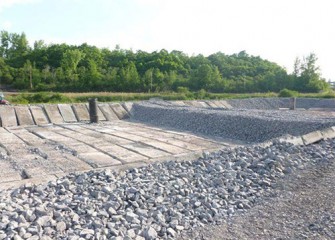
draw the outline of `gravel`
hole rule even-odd
[[[190,131],[196,134],[225,138],[247,142],[262,142],[288,134],[298,136],[314,131],[327,128],[335,125],[335,117],[328,114],[324,115],[306,111],[274,110],[248,110],[240,109],[228,110],[208,109],[189,107],[172,106],[162,100],[155,102],[142,102],[133,106],[133,115],[132,120],[137,121],[144,122],[152,125],[171,128],[183,131]]]
[[[249,98],[247,99],[231,99],[225,100],[233,107],[239,109],[262,109],[267,110],[283,108],[290,108],[290,98]],[[335,108],[335,99],[328,99],[306,98],[297,98],[296,103],[296,107],[305,109],[316,108]]]
[[[275,196],[276,190],[283,185],[278,185],[278,181],[308,166],[334,161],[335,140],[326,140],[318,144],[301,147],[285,143],[274,142],[269,147],[251,146],[232,148],[225,148],[217,152],[204,154],[203,158],[192,161],[154,163],[144,167],[131,169],[118,173],[109,170],[88,172],[79,174],[74,173],[50,183],[43,185],[27,185],[16,189],[0,192],[0,239],[146,239],[174,239],[182,232],[194,231],[199,228],[211,224],[219,224],[236,215],[244,213],[261,203],[264,198]],[[335,234],[334,229],[329,232]],[[323,223],[321,218],[319,225]]]

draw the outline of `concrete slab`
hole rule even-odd
[[[182,101],[172,101],[173,106],[174,105],[181,106],[186,106],[186,104]]]
[[[148,140],[148,139],[141,136],[140,136],[133,134],[125,132],[119,131],[115,131],[109,134],[122,138],[129,140],[136,141],[143,141],[143,142]]]
[[[133,108],[133,104],[135,103],[131,102],[125,102],[121,104],[123,108],[127,111],[129,115],[133,115],[133,110],[132,112]]]
[[[13,181],[17,181],[22,179],[21,174],[19,171],[15,170],[10,162],[10,159],[8,158],[6,159],[1,159],[0,162],[0,183],[8,182]],[[1,150],[4,151],[4,149]],[[6,151],[5,154],[7,154]]]
[[[214,103],[211,101],[206,101],[207,104],[212,108],[218,108],[218,106]]]
[[[17,126],[17,120],[14,107],[10,106],[0,106],[0,115],[1,125],[2,127],[6,127]]]
[[[114,157],[122,162],[127,163],[146,160],[149,158],[142,155],[138,154],[134,152],[119,146],[115,145],[107,145],[105,146],[99,146],[99,149],[105,152]]]
[[[321,133],[323,137],[323,139],[331,139],[335,138],[335,127],[331,127],[326,129],[325,129],[321,131]]]
[[[50,175],[60,173],[62,173],[62,171],[56,167],[52,168],[54,169],[49,169],[42,167],[38,167],[32,167],[24,169],[24,174],[26,177],[27,178],[37,178],[44,175]]]
[[[37,178],[25,179],[18,181],[13,181],[4,183],[0,185],[0,189],[5,189],[18,188],[24,185],[41,184],[42,184],[46,183],[50,181],[54,181],[57,179],[55,175],[45,175],[43,176],[38,176]]]
[[[42,107],[38,106],[30,106],[30,110],[35,123],[38,125],[50,124],[49,123],[49,121]]]
[[[90,165],[85,162],[74,156],[69,155],[65,155],[65,156],[61,158],[54,159],[50,160],[59,168],[65,173],[68,173],[80,171],[84,171],[91,170],[92,168]]]
[[[1,174],[0,177],[0,183],[3,183],[17,181],[22,180],[22,178],[19,172],[14,173],[10,173],[6,172],[4,173],[0,173]],[[0,167],[5,168],[5,167],[0,165]]]
[[[220,103],[227,109],[232,109],[233,107],[226,101],[225,100],[221,100]]]
[[[195,100],[194,101],[190,101],[191,105],[196,107],[200,107],[200,108],[204,107],[199,101]]]
[[[0,128],[0,134],[1,138],[0,143],[5,146],[9,144],[24,144],[24,142],[19,138],[12,133],[7,131],[3,128]]]
[[[166,132],[161,129],[149,128],[148,127],[138,128],[134,126],[131,133],[127,133],[122,131],[115,131],[111,133],[123,138],[131,139],[135,141],[141,141],[145,142],[150,141],[167,143],[170,145],[176,146],[187,150],[196,151],[204,149],[207,149],[204,146],[191,143],[188,142],[188,139],[185,141],[177,139],[177,137],[181,138],[180,135],[173,134],[169,132]]]
[[[191,101],[184,101],[185,104],[189,106],[198,107],[203,108],[204,107],[203,104],[202,104],[199,102],[195,100]]]
[[[224,105],[220,102],[222,101],[216,100],[211,101],[220,108],[224,108],[225,109],[226,108],[225,105]]]
[[[101,167],[117,165],[121,165],[122,163],[116,159],[103,153],[99,152],[94,152],[92,153],[87,153],[79,154],[78,157],[84,160],[90,164],[92,166],[97,167]]]
[[[13,133],[14,134],[25,142],[30,145],[41,145],[45,143],[45,140],[30,132],[26,129],[23,128],[19,129],[9,129],[11,133]]]
[[[23,126],[28,125],[33,125],[35,124],[32,116],[28,106],[15,106],[15,111],[17,116],[18,124],[19,125]]]
[[[121,169],[133,166],[134,162],[142,164],[152,162],[181,159],[194,159],[205,150],[213,149],[218,144],[214,141],[196,136],[192,134],[166,130],[156,127],[156,128],[143,124],[125,121],[115,121],[112,123],[107,123],[98,125],[78,123],[59,125],[28,126],[24,127],[19,126],[4,128],[0,128],[0,144],[4,147],[0,149],[5,154],[9,153],[10,160],[20,171],[13,171],[10,165],[2,165],[3,161],[0,161],[0,188],[3,184],[23,182],[30,180],[33,182],[46,176],[62,176],[67,173],[85,171],[100,168]],[[22,180],[25,177],[30,177],[30,179]],[[1,178],[6,175],[7,180]]]
[[[206,103],[208,102],[202,101],[198,101],[198,102],[201,106],[205,108],[209,108],[210,106]]]
[[[107,144],[111,144],[110,143],[119,145],[133,143],[133,141],[124,139],[125,138],[118,137],[111,134],[107,132],[107,133],[102,130],[96,129],[93,130],[93,129],[80,128],[77,130],[86,135],[98,138]]]
[[[77,119],[70,104],[58,104],[58,107],[63,118],[65,122],[77,122]]]
[[[103,142],[103,141],[97,138],[89,136],[86,135],[78,132],[66,129],[55,129],[52,131],[56,131],[60,133],[60,135],[67,137],[68,139],[72,141],[76,140],[80,142],[87,143],[85,144],[91,145],[95,143]]]
[[[171,154],[180,154],[190,152],[187,150],[182,148],[169,144],[162,142],[151,140],[152,141],[148,140],[150,141],[145,141],[145,144],[149,145],[158,149],[162,150]]]
[[[62,115],[61,115],[57,105],[44,105],[44,108],[49,118],[51,123],[58,124],[64,123],[64,119],[63,119]]]
[[[323,139],[323,137],[320,131],[315,131],[310,133],[309,133],[302,136],[302,138],[304,142],[305,145],[308,145],[319,141]]]
[[[96,152],[96,149],[87,145],[88,144],[81,143],[79,144],[75,144],[77,145],[72,144],[68,144],[67,146],[78,153],[89,153]]]
[[[142,155],[146,156],[150,158],[163,157],[167,156],[171,156],[171,154],[170,154],[154,148],[143,143],[137,142],[138,143],[128,144],[123,146],[123,147],[138,153]]]
[[[110,104],[110,106],[113,110],[120,120],[129,118],[129,116],[127,112],[120,104],[116,103],[114,104]]]
[[[211,141],[212,140],[201,139],[203,138],[198,138],[193,136],[181,135],[176,135],[175,138],[181,140],[185,142],[187,142],[200,146],[204,147],[206,149],[211,149],[223,147],[220,143]]]
[[[90,118],[89,113],[87,107],[83,102],[83,104],[77,103],[79,104],[73,104],[72,107],[77,119],[79,120],[77,121],[90,121]]]
[[[110,104],[98,104],[98,106],[105,117],[106,117],[107,121],[110,121],[119,120],[118,116],[115,113],[111,108],[109,105]]]
[[[292,143],[294,145],[299,146],[303,146],[304,144],[304,142],[301,137],[292,136],[288,135],[290,136],[284,136],[278,139],[280,143],[281,142],[285,142]]]

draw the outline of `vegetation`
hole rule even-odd
[[[84,44],[77,46],[62,44],[55,44],[47,45],[41,40],[34,43],[32,47],[29,45],[25,34],[10,33],[6,31],[0,31],[0,84],[10,86],[18,89],[32,91],[84,92],[93,91],[130,92],[178,92],[178,96],[184,96],[191,99],[190,92],[197,92],[199,98],[208,97],[207,93],[226,93],[277,92],[285,88],[301,92],[318,92],[329,88],[328,84],[322,79],[316,64],[317,58],[314,53],[301,60],[296,58],[295,71],[289,75],[286,70],[277,64],[256,56],[252,56],[243,51],[237,54],[228,55],[219,52],[206,57],[202,55],[189,56],[180,51],[171,51],[161,50],[150,53],[142,51],[122,50],[117,46],[114,50],[102,49]]]
[[[183,93],[169,92],[153,93],[120,93],[100,92],[78,93],[55,93],[51,92],[25,93],[6,93],[6,99],[15,104],[51,103],[64,103],[87,102],[89,98],[97,98],[101,102],[110,102],[114,101],[118,102],[147,100],[151,98],[160,98],[166,100],[187,100],[202,99],[206,100],[217,99],[234,99],[263,97],[293,97],[326,98],[335,98],[335,91],[328,91],[321,93],[299,93],[292,95],[283,95],[272,92],[264,93],[210,93],[205,91],[189,92]]]
[[[284,88],[284,89],[281,90],[278,95],[280,97],[296,97],[300,94],[296,91],[295,91]]]

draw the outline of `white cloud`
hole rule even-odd
[[[8,8],[14,5],[23,4],[28,4],[35,3],[40,1],[42,0],[1,0],[0,3],[0,12],[6,8]]]

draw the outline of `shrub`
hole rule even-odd
[[[189,89],[187,87],[183,87],[179,86],[181,87],[177,87],[177,93],[182,93],[186,94],[189,93]]]
[[[280,91],[278,96],[281,97],[296,97],[300,94],[296,91],[295,91],[284,88],[285,89],[283,89]]]

